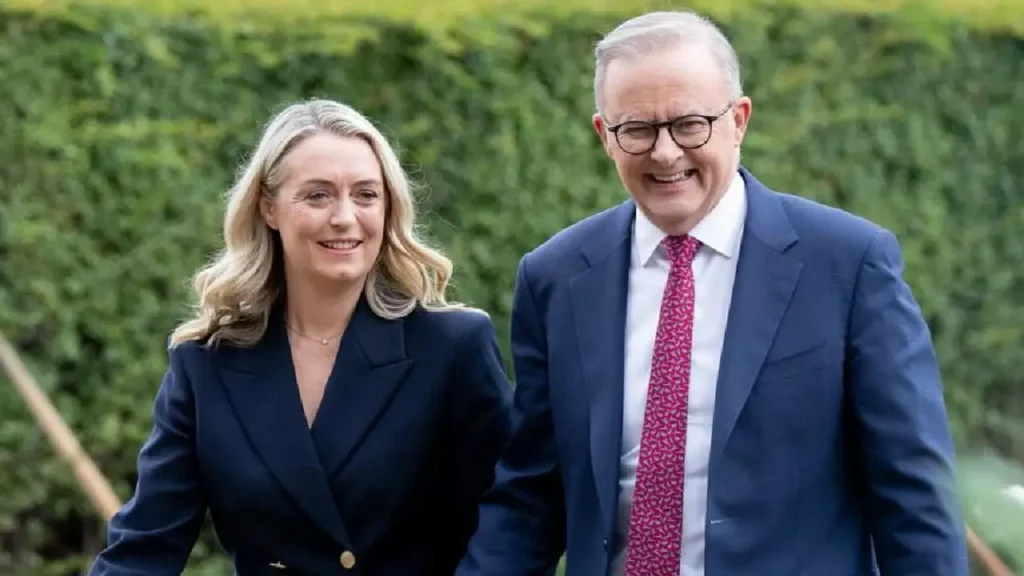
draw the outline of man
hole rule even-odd
[[[568,576],[734,576],[967,575],[965,537],[954,486],[954,457],[936,359],[925,322],[906,282],[898,242],[889,231],[842,211],[769,190],[740,165],[740,149],[751,115],[752,101],[743,95],[736,55],[725,37],[709,22],[689,13],[651,13],[624,23],[598,44],[594,125],[631,199],[568,228],[525,256],[519,265],[512,322],[518,419],[458,576],[531,576],[550,573],[565,550]]]

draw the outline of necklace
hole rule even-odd
[[[326,339],[313,337],[306,334],[294,328],[286,322],[286,326],[289,330],[298,335],[305,338],[323,345],[325,346],[340,335],[336,335]]]

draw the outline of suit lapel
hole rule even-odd
[[[581,355],[584,379],[589,399],[590,452],[597,492],[606,534],[612,529],[616,512],[622,425],[625,327],[631,231],[634,211],[632,202],[627,202],[610,212],[608,224],[600,227],[601,234],[588,243],[583,255],[590,267],[571,280],[571,300]]]
[[[320,409],[312,426],[312,437],[328,480],[339,472],[381,416],[400,386],[412,365],[412,361],[405,355],[403,320],[385,320],[375,315],[362,298],[340,343],[339,353],[331,374]]]
[[[279,315],[275,313],[271,318],[264,338],[253,348],[225,347],[222,351],[221,378],[229,400],[253,447],[265,465],[302,510],[338,542],[344,544],[348,538],[327,483],[307,427],[300,400],[287,336]]]
[[[795,289],[802,267],[801,262],[784,252],[798,239],[778,198],[742,167],[740,171],[746,183],[748,208],[720,366],[717,395],[714,412],[710,461],[712,466],[721,454],[748,397]]]

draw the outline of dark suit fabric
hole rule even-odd
[[[712,427],[705,534],[705,575],[826,576],[967,576],[964,530],[955,490],[954,455],[937,362],[927,326],[903,276],[904,263],[894,234],[862,218],[792,195],[773,192],[742,168],[748,206],[720,367]],[[624,333],[634,203],[627,201],[567,228],[525,256],[518,269],[512,323],[517,424],[497,469],[496,482],[482,505],[480,526],[457,576],[532,576],[549,573],[565,550],[568,576],[602,576],[625,543],[615,537],[622,432]]]
[[[233,559],[238,576],[272,575],[451,576],[477,523],[478,499],[493,478],[495,460],[510,430],[510,387],[504,372],[491,319],[475,311],[414,312],[401,320],[386,320],[376,316],[362,299],[341,342],[334,368],[312,427],[307,427],[298,393],[286,330],[280,313],[275,312],[264,338],[254,347],[179,345],[170,349],[168,369],[155,398],[152,432],[139,454],[135,495],[110,522],[108,542],[91,569],[90,576],[180,575],[208,511],[222,546]],[[340,558],[347,550],[356,563],[347,569]]]

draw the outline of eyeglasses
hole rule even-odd
[[[637,155],[644,154],[654,149],[662,128],[668,126],[670,138],[680,147],[686,149],[695,149],[704,146],[709,140],[712,133],[712,124],[732,109],[734,103],[730,102],[723,112],[713,116],[692,114],[686,115],[662,122],[629,121],[613,126],[609,126],[608,130],[614,135],[619,146],[626,153]]]

